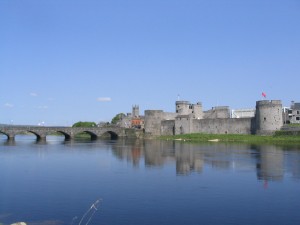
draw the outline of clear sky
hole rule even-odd
[[[292,100],[300,103],[300,0],[0,0],[0,123],[27,124],[37,124],[43,122],[47,125],[70,125],[78,121],[110,121],[112,117],[121,112],[131,112],[132,105],[138,104],[142,115],[146,109],[159,109],[174,113],[177,98],[195,103],[201,101],[205,110],[215,106],[228,106],[232,109],[255,107],[255,102],[262,99],[262,92],[267,93],[267,99],[281,99],[284,106],[289,106]]]

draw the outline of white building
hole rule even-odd
[[[232,110],[231,111],[231,118],[245,118],[254,117],[255,115],[255,109],[234,109]]]

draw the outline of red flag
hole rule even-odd
[[[266,93],[264,92],[262,92],[262,95],[265,99],[266,97]]]

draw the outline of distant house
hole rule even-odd
[[[143,117],[139,117],[137,118],[132,118],[131,121],[131,126],[132,128],[136,128],[141,129],[143,127],[144,121],[142,118]]]
[[[293,101],[292,100],[290,108],[286,107],[283,108],[283,120],[284,124],[295,124],[300,123],[300,103],[296,103]]]
[[[143,129],[144,127],[144,116],[140,116],[139,113],[139,107],[138,105],[134,105],[132,108],[132,113],[127,113],[127,115],[121,119],[120,123],[118,124],[122,127],[128,128],[132,128]]]

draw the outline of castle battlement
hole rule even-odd
[[[280,130],[283,125],[282,106],[281,100],[262,100],[256,102],[256,110],[253,109],[253,116],[241,118],[237,117],[234,118],[230,116],[230,111],[228,106],[216,106],[207,111],[203,111],[201,101],[196,104],[192,104],[188,101],[175,101],[176,109],[176,113],[166,113],[161,110],[145,110],[145,132],[150,135],[156,136],[163,135],[170,135],[192,133],[198,133],[229,134],[229,133],[236,134],[253,134],[266,135],[274,133],[276,130]],[[167,114],[169,118],[165,118]]]
[[[280,105],[282,104],[281,100],[259,100],[261,101],[257,101],[256,104],[257,106],[270,105]]]

